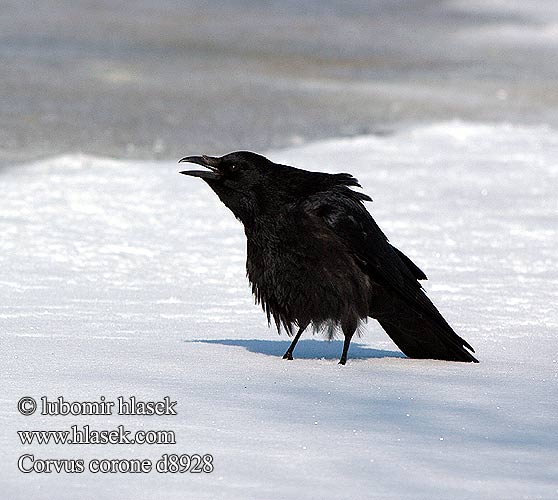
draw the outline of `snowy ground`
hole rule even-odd
[[[353,172],[375,201],[368,206],[393,243],[410,256],[429,275],[428,293],[457,331],[475,347],[480,365],[405,359],[375,323],[353,344],[347,366],[336,365],[342,345],[308,337],[300,342],[294,362],[280,359],[289,342],[267,328],[264,314],[253,303],[244,274],[245,245],[242,228],[204,183],[178,175],[178,164],[129,162],[80,156],[65,156],[0,171],[0,260],[1,387],[0,487],[4,499],[188,498],[206,499],[379,498],[549,499],[558,497],[558,339],[558,273],[556,260],[558,201],[558,131],[541,127],[444,123],[388,136],[335,140],[269,153],[270,158],[310,169]],[[16,469],[17,458],[26,452],[41,458],[157,458],[164,453],[212,453],[216,459],[213,474],[23,474]],[[162,417],[21,416],[15,402],[26,395],[80,401],[133,395],[142,400],[177,399],[179,415]],[[177,434],[177,445],[22,446],[15,430],[66,429],[75,424],[104,430],[123,424],[129,429],[173,429]]]

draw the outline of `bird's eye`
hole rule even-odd
[[[229,168],[231,172],[234,172],[238,170],[239,168],[237,164],[231,164]]]

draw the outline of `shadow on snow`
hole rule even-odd
[[[228,346],[242,347],[250,352],[273,356],[277,356],[281,357],[289,347],[291,341],[280,341],[249,339],[209,339],[205,340],[189,340],[185,342],[195,342],[211,344],[218,344]],[[338,341],[300,340],[295,349],[293,357],[296,359],[338,359],[341,354],[343,346],[343,341]],[[358,343],[352,343],[349,350],[349,359],[392,358],[404,358],[406,357],[402,352],[374,349]]]

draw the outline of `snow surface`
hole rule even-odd
[[[179,165],[167,163],[136,163],[74,155],[6,168],[0,172],[0,263],[0,322],[2,329],[0,497],[13,499],[192,498],[198,499],[371,498],[544,499],[558,497],[558,403],[557,301],[558,131],[543,127],[455,123],[426,126],[388,136],[332,140],[269,153],[271,159],[310,169],[352,172],[375,201],[367,206],[393,242],[427,272],[427,292],[456,330],[475,347],[480,365],[406,359],[374,322],[352,346],[347,367],[337,365],[342,344],[304,336],[291,362],[280,359],[290,341],[267,327],[264,314],[254,305],[244,273],[245,243],[242,228],[204,183],[178,175]],[[25,452],[41,458],[157,458],[163,453],[212,453],[216,460],[213,474],[23,474],[16,469],[17,458]],[[15,403],[25,395],[80,401],[133,395],[142,400],[158,400],[167,395],[178,401],[178,416],[21,416]],[[15,430],[66,429],[72,424],[106,430],[123,423],[128,429],[173,429],[177,434],[177,445],[22,446]]]

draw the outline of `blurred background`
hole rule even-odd
[[[175,159],[187,153],[221,154],[233,149],[263,150],[302,143],[313,139],[368,134],[385,134],[409,124],[452,119],[558,125],[558,3],[554,0],[365,0],[274,1],[236,0],[227,2],[162,0],[121,1],[117,0],[9,0],[0,2],[0,163],[4,164],[68,153],[81,153],[122,158]]]

